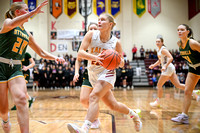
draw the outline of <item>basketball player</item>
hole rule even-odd
[[[27,51],[24,55],[24,58],[22,60],[22,70],[26,83],[28,83],[30,78],[30,71],[29,69],[33,67],[34,67],[35,63],[35,62],[31,56]],[[35,98],[31,97],[28,93],[27,91],[26,96],[27,100],[28,99],[29,104],[29,108],[31,107],[33,102],[34,102]],[[12,110],[16,110],[16,106],[14,105],[15,106],[10,109]],[[29,63],[30,61],[30,65]]]
[[[68,128],[71,133],[77,132],[82,133],[88,133],[92,123],[95,119],[97,115],[99,108],[99,101],[100,99],[108,106],[113,110],[117,111],[124,114],[129,115],[135,124],[135,127],[136,131],[140,131],[142,126],[142,123],[137,113],[132,110],[125,105],[119,102],[117,102],[111,90],[114,86],[116,75],[115,70],[108,70],[98,64],[102,64],[101,60],[103,60],[101,52],[104,50],[109,49],[115,49],[121,56],[122,57],[122,49],[121,44],[117,38],[113,36],[111,36],[111,31],[115,25],[114,19],[108,14],[101,14],[98,19],[98,30],[88,31],[86,35],[83,40],[78,53],[78,58],[87,59],[88,61],[88,68],[89,80],[93,88],[92,92],[90,93],[89,100],[89,107],[87,113],[86,119],[84,123],[81,128],[74,124],[69,123]],[[124,63],[124,61],[122,58],[119,66],[119,67],[123,67]],[[86,52],[87,48],[90,51]]]
[[[83,73],[83,82],[81,88],[80,97],[80,101],[84,107],[88,109],[89,105],[89,96],[92,91],[92,86],[89,81],[88,76],[88,72],[87,68],[86,68]],[[78,58],[77,57],[75,64],[75,74],[73,79],[75,83],[76,81],[77,83],[79,76],[79,70],[81,63],[82,59]],[[98,118],[98,114],[97,114],[96,118],[92,124],[91,127],[92,129],[96,129],[99,128],[100,124],[100,122]],[[91,30],[97,30],[98,26],[96,23],[90,23],[88,27],[88,31]],[[85,63],[86,66],[87,63],[87,59]]]
[[[183,90],[185,89],[185,85],[184,84],[180,84],[179,80],[176,74],[174,65],[171,63],[173,60],[173,58],[169,51],[166,48],[163,43],[165,43],[164,42],[163,38],[159,38],[156,40],[156,44],[158,48],[157,53],[158,59],[159,57],[158,61],[148,67],[151,69],[152,69],[157,66],[161,64],[162,68],[161,69],[161,75],[158,81],[157,86],[158,91],[157,92],[158,97],[155,101],[150,103],[150,106],[153,107],[160,107],[161,103],[161,99],[163,94],[163,90],[162,86],[164,85],[166,81],[170,80],[175,86],[175,87]]]
[[[187,75],[185,85],[184,99],[182,113],[177,115],[178,116],[171,119],[172,121],[184,124],[189,124],[189,122],[188,111],[191,103],[192,93],[194,89],[200,78],[200,43],[193,39],[188,38],[192,36],[192,30],[189,26],[185,24],[182,24],[178,26],[177,32],[180,39],[177,44],[178,44],[180,52],[180,54],[187,62],[189,66],[188,74]]]
[[[28,21],[31,16],[44,12],[40,10],[48,3],[46,0],[40,4],[36,9],[31,12],[28,11],[28,7],[25,3],[21,2],[17,2],[12,4],[10,9],[7,11],[5,16],[6,18],[0,31],[0,116],[2,119],[2,126],[5,133],[10,133],[11,125],[9,121],[8,108],[8,89],[9,89],[15,104],[17,108],[17,119],[20,127],[21,133],[29,133],[29,120],[28,109],[26,105],[27,104],[26,99],[26,91],[27,93],[26,83],[22,72],[22,68],[21,61],[28,45],[39,55],[43,58],[54,60],[58,62],[63,62],[64,59],[55,56],[47,52],[40,48],[40,47],[35,41],[33,37],[29,32],[24,29],[23,24]]]

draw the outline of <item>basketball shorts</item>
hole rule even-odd
[[[11,80],[18,77],[24,77],[22,72],[22,68],[21,70],[22,66],[20,65],[15,65],[12,67],[8,65],[10,64],[7,64],[0,62],[0,83],[3,83]]]
[[[200,65],[198,68],[197,66],[195,70],[194,68],[189,66],[189,68],[190,69],[187,71],[192,73],[200,76]]]
[[[165,71],[161,73],[161,75],[168,76],[170,76],[174,73],[176,73],[175,68],[173,64],[169,64],[166,70]]]
[[[92,89],[93,88],[88,79],[84,79],[82,85],[84,87],[91,88]]]
[[[110,83],[114,88],[114,84],[116,80],[116,71],[114,70],[109,70],[105,69],[102,71],[92,71],[88,70],[89,76],[89,80],[91,84],[93,87],[93,89],[98,80],[102,80],[107,82]]]

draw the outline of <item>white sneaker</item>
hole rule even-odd
[[[67,125],[68,129],[70,132],[71,133],[88,133],[83,129],[74,124],[70,123],[68,124]]]
[[[153,107],[159,107],[157,108],[161,107],[161,106],[157,99],[155,101],[150,103],[150,106]]]
[[[100,127],[100,123],[99,119],[97,119],[92,123],[91,128],[92,129],[98,129]]]
[[[132,118],[135,125],[135,129],[138,133],[140,131],[142,127],[142,123],[138,114],[136,115],[138,116],[133,116]]]
[[[11,127],[11,123],[10,122],[4,123],[2,121],[2,127],[5,133],[10,133]]]

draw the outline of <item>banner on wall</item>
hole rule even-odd
[[[148,11],[154,18],[158,16],[160,14],[161,10],[161,0],[148,0]]]
[[[121,0],[108,0],[108,14],[109,12],[112,16],[116,17],[120,12],[121,8]]]
[[[53,52],[66,52],[64,53],[68,52],[68,48],[67,43],[60,42],[56,43],[52,43],[54,42],[50,43],[50,51]]]
[[[10,5],[15,2],[23,2],[23,0],[10,0]]]
[[[94,14],[98,15],[98,16],[103,13],[106,12],[106,4],[105,0],[93,0],[93,6]]]
[[[57,19],[62,13],[62,0],[50,0],[50,12],[52,15],[53,16]]]
[[[133,11],[137,16],[141,17],[146,11],[146,0],[133,0]]]
[[[64,11],[66,15],[70,18],[74,17],[74,16],[77,12],[77,0],[64,0]]]
[[[69,39],[73,39],[75,37],[79,36],[79,31],[77,30],[58,30],[57,33],[57,39],[62,40]]]
[[[79,13],[83,16],[85,16],[85,0],[79,0]],[[92,12],[92,0],[87,0],[87,16],[89,16]]]

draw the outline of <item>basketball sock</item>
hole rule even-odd
[[[88,132],[92,124],[93,123],[87,120],[85,120],[85,121],[81,128],[85,130],[87,131],[85,132]]]
[[[129,108],[129,114],[127,114],[131,117],[129,118],[133,118],[139,115],[134,111]]]
[[[183,112],[182,111],[182,115],[187,116],[189,116]]]
[[[31,96],[28,95],[28,100],[31,100]]]

